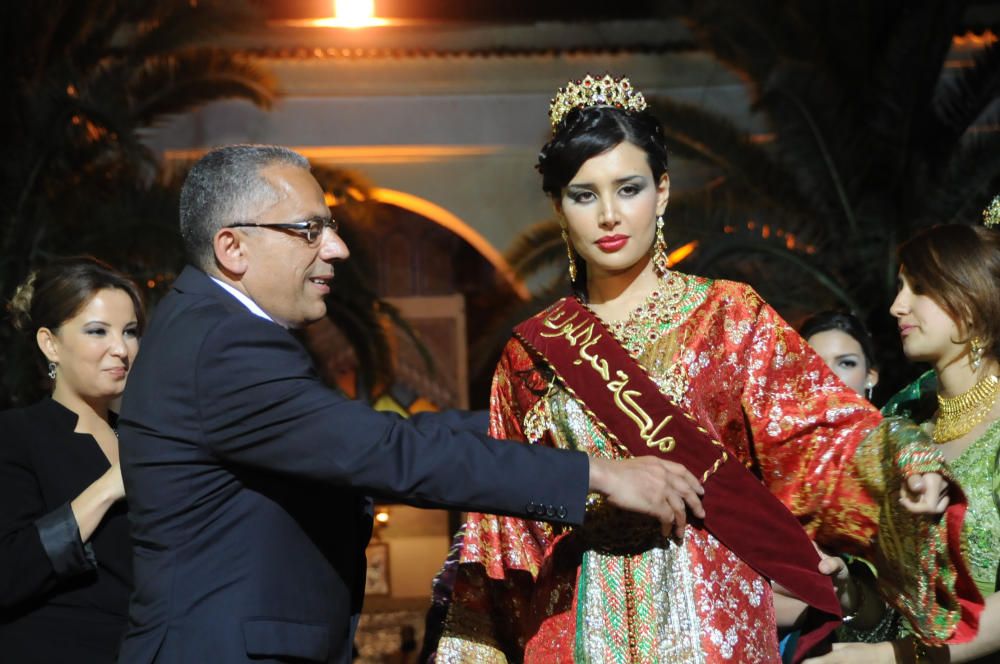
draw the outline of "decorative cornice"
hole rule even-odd
[[[302,21],[271,21],[265,31],[250,35],[238,35],[227,40],[226,46],[256,57],[275,59],[407,59],[473,57],[481,58],[618,53],[665,53],[695,50],[695,42],[688,28],[677,19],[625,20],[592,23],[545,22],[507,25],[424,21],[393,22],[385,26],[354,30],[326,27],[305,27]]]

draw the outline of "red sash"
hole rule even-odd
[[[616,340],[596,315],[574,298],[567,298],[516,327],[514,334],[546,361],[562,382],[587,409],[607,436],[620,442],[634,456],[653,455],[682,464],[704,483],[704,528],[760,574],[775,581],[820,612],[818,623],[800,636],[794,660],[798,661],[840,623],[841,609],[830,579],[818,572],[819,555],[794,515],[752,474],[685,411],[662,392],[645,371]]]

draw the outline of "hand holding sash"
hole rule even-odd
[[[677,538],[682,538],[687,522],[687,508],[699,519],[704,519],[705,513],[699,497],[704,494],[704,489],[692,473],[681,464],[650,456],[619,460],[611,460],[594,457],[590,458],[590,489],[606,495],[608,502],[619,508],[651,516],[660,521],[664,535],[668,537],[672,528]]]

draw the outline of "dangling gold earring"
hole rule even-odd
[[[970,340],[971,352],[971,357],[970,364],[973,371],[978,371],[981,366],[983,357],[985,350],[985,345],[982,339],[978,337],[974,337]]]
[[[653,257],[654,269],[658,276],[663,277],[668,273],[669,265],[667,246],[663,232],[664,224],[663,215],[657,216],[655,238],[653,248]]]
[[[565,228],[561,230],[562,237],[566,245],[568,260],[568,266],[569,276],[571,284],[575,282],[577,277],[577,273],[575,259],[568,234]]]

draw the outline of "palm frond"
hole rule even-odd
[[[940,140],[949,146],[958,141],[968,128],[972,126],[986,109],[1000,98],[1000,45],[994,43],[989,45],[976,55],[971,66],[958,69],[941,78],[935,90],[932,105],[936,116],[943,124],[939,135],[943,135]]]
[[[357,360],[357,371],[360,383],[370,397],[377,386],[391,384],[393,379],[394,369],[392,346],[386,329],[382,327],[376,312],[368,301],[359,301],[351,297],[348,290],[342,288],[333,290],[327,298],[327,318],[337,327],[347,340]]]
[[[396,330],[402,332],[416,350],[430,376],[433,377],[437,371],[436,363],[426,344],[410,323],[395,306],[384,300],[380,299],[376,302],[376,311],[388,320]]]
[[[519,233],[505,252],[504,257],[519,278],[528,279],[538,272],[552,265],[566,260],[566,247],[562,238],[560,224],[554,219],[546,219],[530,226]]]
[[[517,300],[509,307],[497,312],[487,327],[488,332],[475,340],[470,347],[470,376],[480,376],[491,370],[500,351],[509,339],[515,326],[553,303],[560,298],[570,294],[570,287],[564,274],[560,273],[551,279],[548,284],[538,289],[528,301]]]
[[[761,104],[766,105],[774,127],[781,127],[778,144],[779,156],[795,174],[798,185],[823,219],[833,226],[845,225],[853,231],[858,228],[854,207],[847,185],[843,160],[844,130],[851,125],[846,120],[836,121],[831,109],[809,103],[806,98],[817,99],[816,86],[826,87],[828,83],[802,69],[785,69],[769,83]]]
[[[982,209],[1000,190],[1000,133],[984,132],[967,132],[931,188],[920,197],[920,215],[913,223],[913,229],[938,223],[980,223]]]
[[[775,27],[784,25],[787,16],[776,3],[758,0],[754,0],[741,4],[739,11],[733,11],[733,4],[718,0],[680,0],[684,18],[697,40],[705,49],[710,51],[724,64],[744,79],[748,86],[751,99],[756,99],[760,93],[760,86],[781,57],[783,36],[792,32]]]
[[[169,55],[187,48],[206,45],[224,36],[262,27],[264,23],[259,10],[246,2],[233,2],[226,0],[202,0],[196,3],[187,1],[169,0],[168,2],[148,3],[144,14],[135,17],[137,26],[130,39],[120,47],[120,52],[136,65],[146,58]],[[160,4],[159,9],[150,5]]]
[[[682,155],[712,165],[723,173],[731,187],[744,188],[758,199],[762,206],[797,211],[809,208],[808,202],[802,199],[800,190],[795,187],[795,178],[761,143],[755,142],[751,136],[728,119],[698,107],[657,97],[652,106],[663,125],[668,147]]]
[[[170,55],[147,58],[141,67],[126,78],[127,106],[131,120],[136,126],[151,126],[169,115],[190,110],[212,101],[230,98],[244,99],[264,109],[269,109],[276,95],[276,82],[270,74],[242,56],[214,48],[196,48]],[[104,90],[123,78],[120,72],[110,71],[105,79],[95,82],[95,89]]]
[[[931,145],[943,137],[931,111],[933,99],[955,31],[961,18],[964,2],[935,1],[912,4],[895,17],[885,36],[884,44],[871,66],[869,94],[860,105],[863,115],[862,127],[868,144],[861,149],[867,149],[873,165],[873,171],[886,189],[896,189],[907,178],[910,160],[904,148],[918,141]]]
[[[696,263],[696,269],[702,272],[711,273],[715,265],[732,256],[744,257],[755,254],[769,257],[778,261],[787,263],[801,273],[810,277],[849,309],[856,311],[863,310],[847,290],[843,288],[835,277],[819,267],[812,261],[775,243],[738,237],[726,237],[719,239],[701,252]]]

